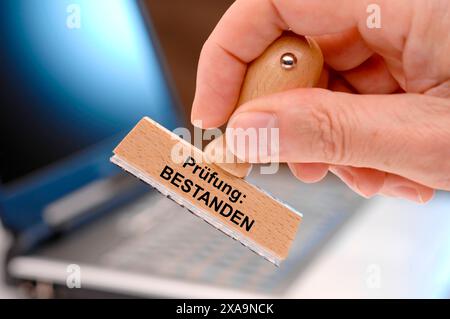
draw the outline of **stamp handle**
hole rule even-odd
[[[240,96],[237,107],[253,99],[264,96],[296,88],[306,87],[313,87],[317,85],[323,68],[323,57],[320,49],[316,42],[309,38],[297,35],[291,32],[286,32],[272,44],[271,44],[263,54],[249,65],[241,90]],[[207,145],[204,151],[209,160],[213,162],[232,175],[239,177],[243,177],[247,176],[251,169],[251,164],[243,162],[236,158],[227,148],[224,136],[220,136]]]

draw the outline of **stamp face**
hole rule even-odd
[[[137,125],[115,149],[112,161],[156,187],[163,193],[189,209],[194,213],[229,235],[239,240],[253,250],[271,259],[282,260],[286,258],[291,244],[295,237],[301,219],[301,215],[261,190],[242,179],[232,176],[218,166],[207,162],[206,158],[202,151],[191,145],[149,118],[144,118]],[[174,147],[183,150],[181,160],[174,161],[171,155]]]
[[[217,214],[230,219],[230,221],[239,226],[247,232],[250,232],[255,222],[252,218],[235,208],[236,203],[242,204],[246,196],[240,190],[232,188],[234,187],[227,183],[222,179],[217,171],[213,171],[211,167],[198,165],[193,157],[188,156],[182,166],[184,168],[193,168],[189,173],[197,177],[213,187],[213,191],[211,188],[206,189],[181,173],[176,171],[167,164],[159,176],[174,186],[181,189],[182,191],[198,201],[198,204],[205,208],[213,209]],[[222,193],[229,197],[226,199],[220,199],[217,193]]]

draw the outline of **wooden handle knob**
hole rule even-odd
[[[249,65],[243,84],[237,106],[238,107],[246,102],[259,97],[296,88],[305,87],[313,87],[317,85],[323,68],[323,57],[320,49],[316,42],[309,38],[297,35],[291,32],[286,32],[272,44],[267,49],[263,54]],[[228,172],[238,177],[243,177],[247,176],[251,169],[251,164],[242,162],[229,152],[226,146],[226,142],[223,135],[209,143],[205,149],[206,155],[210,161],[215,163]]]

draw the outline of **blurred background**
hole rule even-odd
[[[190,118],[190,110],[194,96],[195,91],[196,69],[199,55],[203,44],[206,40],[223,14],[234,1],[232,0],[220,0],[216,1],[200,0],[187,1],[179,0],[164,1],[148,0],[148,10],[154,25],[177,90],[181,102],[185,109],[187,118]]]
[[[305,185],[294,179],[284,167],[275,176],[260,176],[255,170],[249,180],[302,212],[304,219],[288,259],[277,268],[143,184],[114,167],[108,160],[114,146],[142,116],[150,116],[171,130],[179,126],[192,127],[188,121],[195,88],[196,69],[201,46],[233,0],[147,0],[143,1],[121,0],[3,0],[0,5],[0,180],[0,256],[3,278],[0,283],[1,298],[167,297],[408,298],[450,298],[450,195],[441,191],[428,205],[417,205],[401,200],[378,197],[368,200],[358,197],[332,176],[319,184]]]

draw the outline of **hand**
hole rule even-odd
[[[366,24],[368,4],[375,1],[353,0],[237,0],[223,17],[203,47],[198,68],[197,87],[192,112],[192,121],[202,121],[203,128],[217,127],[227,122],[229,127],[240,128],[276,126],[280,131],[280,161],[288,163],[294,175],[303,182],[315,182],[320,180],[330,171],[337,175],[353,190],[367,198],[377,194],[404,198],[423,203],[431,199],[435,189],[450,190],[450,35],[450,1],[438,1],[376,0],[381,9],[381,29],[369,29]],[[255,100],[243,105],[232,115],[248,63],[255,59],[285,30],[290,29],[298,34],[312,36],[320,44],[327,66],[322,75],[321,88],[293,90]]]

